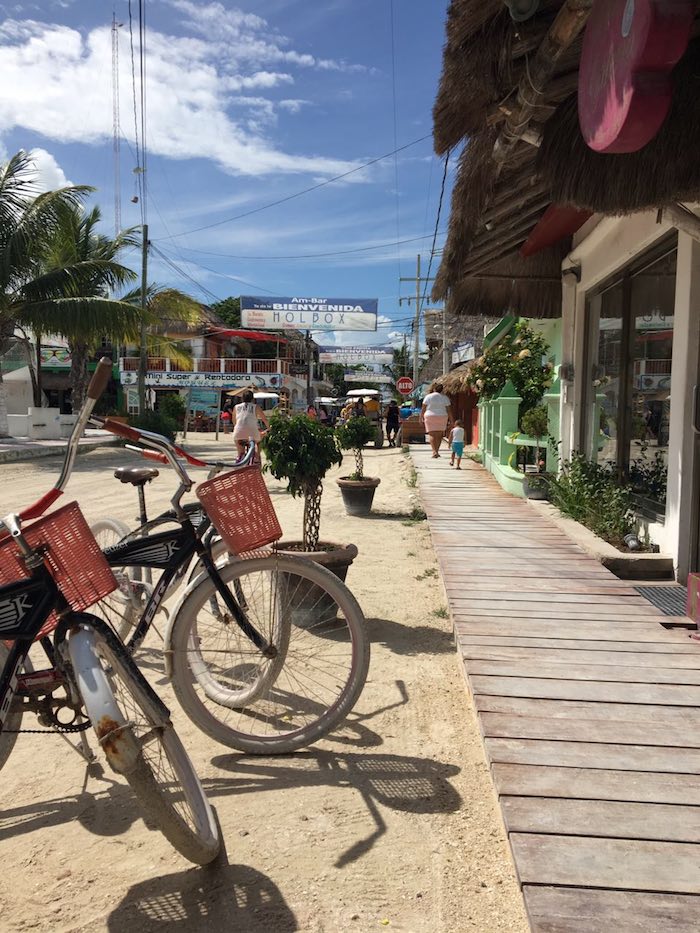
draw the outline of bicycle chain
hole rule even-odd
[[[55,734],[56,732],[63,733],[74,733],[84,731],[92,725],[88,720],[80,724],[58,725],[49,729],[21,729],[15,730],[2,728],[2,734]]]

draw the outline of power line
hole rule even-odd
[[[209,224],[173,235],[162,239],[171,239],[213,228],[239,220],[297,198],[338,181],[394,155],[430,138],[432,134],[427,134],[404,145],[393,151],[372,159],[350,170],[292,194],[243,213]]]
[[[197,286],[204,294],[207,294],[217,302],[221,299],[182,269],[158,247],[152,246],[153,251],[158,255],[174,270]],[[203,270],[215,275],[235,281],[252,288],[271,294],[276,294],[268,289],[254,283],[249,282],[238,277],[222,273],[191,260],[184,260]]]
[[[243,261],[271,261],[313,259],[351,254],[393,247],[397,245],[395,241],[369,246],[329,252],[310,254],[261,256],[239,255],[226,254],[187,247],[181,247],[186,251],[214,257]],[[431,238],[433,234],[426,235],[399,240],[399,245]],[[443,235],[447,231],[440,231],[439,235]]]
[[[147,122],[146,81],[146,0],[139,0],[139,57],[140,79],[141,127],[142,182],[141,186],[142,196],[142,213],[143,223],[147,223],[147,188],[145,182],[145,175],[147,168]]]
[[[397,132],[397,112],[396,79],[395,43],[394,26],[394,0],[389,0],[391,47],[392,79],[392,98],[394,157],[395,191],[396,221],[396,237],[398,276],[400,281],[401,275],[400,234],[400,208],[399,185],[398,155],[397,150],[398,141]]]
[[[135,171],[136,177],[136,188],[138,192],[142,224],[144,223],[143,208],[143,197],[142,186],[138,118],[136,83],[134,43],[133,30],[132,0],[128,0],[129,33],[130,39],[130,56],[132,83],[132,97],[135,143],[136,165]]]
[[[430,275],[434,254],[435,256],[435,247],[440,219],[446,183],[447,172],[450,155],[450,150],[448,150],[445,158],[444,167],[434,232],[428,268],[423,295],[420,304],[421,310],[425,303],[430,279]],[[418,326],[420,326],[420,310],[417,316]]]

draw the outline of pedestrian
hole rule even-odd
[[[309,404],[306,410],[306,416],[313,420],[318,420],[318,416],[316,408],[313,404]]]
[[[232,421],[232,404],[230,400],[227,400],[224,404],[223,409],[220,416],[220,420],[223,426],[223,430],[224,434],[228,434],[230,430]]]
[[[399,429],[400,417],[399,407],[396,401],[392,400],[389,404],[386,411],[386,433],[389,446],[395,446],[397,434]]]
[[[329,426],[330,417],[326,406],[322,405],[319,407],[318,418],[319,422],[325,426]]]
[[[364,402],[362,398],[358,398],[358,400],[354,403],[352,411],[352,417],[366,417],[366,412]]]
[[[431,391],[425,397],[421,408],[420,419],[424,425],[426,433],[430,435],[430,442],[433,453],[432,458],[440,458],[439,449],[446,430],[449,426],[451,421],[451,406],[450,399],[443,392],[443,384],[436,381],[431,387]]]
[[[233,438],[237,445],[239,457],[244,456],[251,440],[259,443],[261,438],[259,422],[261,422],[268,428],[269,424],[264,412],[255,402],[253,392],[247,389],[242,395],[242,401],[233,408],[233,423],[234,427]]]
[[[462,420],[458,419],[454,421],[454,426],[450,433],[451,457],[450,466],[454,466],[456,458],[456,469],[461,470],[461,461],[464,449],[465,432]]]

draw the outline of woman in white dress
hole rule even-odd
[[[433,458],[438,458],[441,443],[447,429],[452,420],[451,404],[449,397],[443,394],[443,384],[437,381],[431,387],[430,393],[426,395],[423,401],[420,418],[425,427],[425,431],[429,435]]]
[[[239,457],[244,455],[251,440],[259,443],[261,436],[259,426],[261,420],[267,429],[269,424],[264,412],[255,402],[253,392],[247,389],[242,395],[242,402],[236,405],[233,410],[233,438],[237,445]]]

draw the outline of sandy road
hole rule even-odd
[[[326,483],[321,535],[326,539],[356,543],[361,551],[347,579],[365,611],[373,642],[370,678],[358,705],[344,728],[304,753],[282,758],[256,758],[233,753],[200,734],[177,708],[157,666],[146,673],[173,709],[174,721],[193,758],[217,812],[226,841],[226,853],[209,869],[193,869],[142,821],[128,786],[108,772],[88,779],[82,761],[56,736],[23,735],[2,774],[0,930],[141,932],[180,931],[267,933],[393,930],[438,933],[523,931],[527,928],[476,727],[453,650],[450,626],[426,522],[405,522],[413,503],[405,459],[398,450],[368,451],[365,472],[382,477],[372,519],[347,518],[331,476]],[[130,523],[136,511],[134,491],[111,478],[110,466],[137,461],[122,451],[105,449],[80,456],[69,491],[91,520],[108,512]],[[31,463],[0,465],[0,515],[29,503],[52,484],[58,460],[49,458]],[[298,535],[302,509],[274,480],[269,484],[285,533]],[[174,485],[165,469],[148,492],[153,508],[164,508]],[[210,440],[195,446],[212,449]]]

